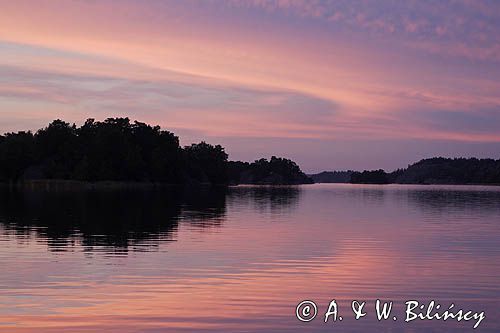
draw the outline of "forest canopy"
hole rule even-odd
[[[55,120],[46,127],[35,132],[25,131],[0,135],[0,180],[9,183],[38,179],[78,180],[83,181],[122,181],[155,182],[174,184],[199,183],[221,184],[252,183],[294,184],[312,182],[292,160],[274,157],[269,160],[261,159],[252,163],[244,162],[228,162],[228,155],[223,147],[202,142],[181,148],[178,136],[169,131],[137,121],[131,122],[129,118],[109,118],[103,121],[89,119],[80,127],[61,120]]]

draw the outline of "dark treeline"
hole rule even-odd
[[[351,183],[384,184],[390,183],[411,184],[495,184],[500,185],[500,160],[488,159],[466,158],[447,158],[437,157],[422,160],[409,166],[405,169],[401,169],[388,173],[382,170],[355,172],[351,175]]]
[[[386,184],[390,183],[388,174],[384,170],[380,169],[378,170],[374,170],[370,171],[366,170],[362,172],[352,172],[351,177],[350,183],[373,184]]]
[[[243,184],[304,184],[313,183],[312,179],[304,174],[296,163],[290,160],[273,156],[270,160],[262,159],[256,161],[252,163],[236,161],[228,162],[230,183]]]
[[[88,181],[122,181],[155,182],[174,184],[199,183],[223,184],[234,183],[298,184],[312,182],[294,162],[286,159],[273,157],[269,160],[263,159],[250,163],[228,161],[228,156],[223,147],[203,142],[184,147],[180,146],[178,137],[168,131],[136,121],[132,122],[127,118],[109,118],[102,122],[89,119],[80,127],[57,119],[46,127],[34,133],[27,131],[6,134],[0,137],[0,181],[13,183],[21,181],[39,179],[54,179]]]
[[[324,171],[317,174],[308,175],[313,179],[314,183],[350,183],[351,179],[351,176],[354,171],[350,170],[346,170],[348,171]]]

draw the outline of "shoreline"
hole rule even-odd
[[[336,182],[338,183],[330,182],[319,182],[313,184],[334,184],[357,185],[374,185],[378,186],[397,185],[409,185],[416,186],[414,185],[423,186],[489,186],[496,187],[500,186],[500,184],[498,183],[350,183]]]
[[[234,184],[230,183],[226,184],[218,184],[194,182],[182,183],[145,182],[143,181],[96,181],[94,182],[88,181],[54,179],[41,179],[39,180],[25,180],[14,183],[0,182],[0,187],[16,188],[21,189],[83,189],[87,190],[102,189],[149,189],[172,188],[195,188],[218,187],[254,186],[285,186],[312,185],[307,183],[301,184],[256,184],[248,183]]]
[[[284,187],[306,185],[322,185],[326,184],[349,185],[372,185],[376,186],[397,185],[420,186],[424,187],[433,186],[477,186],[500,187],[500,184],[468,183],[469,184],[459,183],[450,184],[442,183],[382,183],[384,184],[368,183],[321,182],[310,184],[311,183],[297,184],[254,184],[250,183],[232,184],[217,184],[193,182],[180,184],[155,182],[125,181],[97,181],[93,182],[74,180],[47,179],[41,180],[26,180],[14,183],[0,182],[0,188],[6,188],[44,190],[71,190],[75,189],[88,190],[100,190],[129,189],[151,189],[174,188],[183,188],[232,187]]]

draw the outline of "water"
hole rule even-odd
[[[380,332],[442,332],[471,331],[475,321],[404,321],[405,301],[414,299],[425,303],[435,299],[446,308],[452,303],[467,310],[485,311],[486,318],[476,332],[500,332],[500,188],[494,187],[460,186],[320,185],[295,187],[238,187],[226,189],[171,190],[101,190],[97,191],[49,190],[0,191],[0,332]],[[304,299],[315,301],[319,315],[308,324],[295,319],[295,306]],[[394,302],[393,314],[398,320],[377,321],[373,305],[377,298]],[[337,301],[343,321],[325,323],[321,320],[332,298]],[[367,301],[366,316],[356,322],[350,306],[352,300]]]

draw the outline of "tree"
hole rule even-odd
[[[0,146],[0,166],[1,172],[6,180],[13,182],[19,180],[28,166],[32,165],[35,160],[35,147],[33,133],[22,131],[17,133],[8,133],[2,138]]]
[[[54,120],[47,127],[36,132],[35,137],[37,158],[42,163],[45,174],[48,178],[68,178],[72,176],[72,171],[75,167],[79,158],[78,153],[78,148],[76,130],[76,124],[71,125],[61,120]]]
[[[101,122],[88,118],[81,127],[56,119],[46,127],[37,131],[35,135],[30,132],[10,133],[0,137],[0,180],[15,182],[22,178],[27,179],[73,179],[87,181],[109,180],[114,181],[148,181],[172,183],[185,183],[193,181],[201,183],[222,184],[228,183],[228,156],[223,147],[202,142],[181,148],[179,144],[179,138],[169,131],[137,121],[131,122],[129,118],[109,118]],[[250,164],[245,162],[238,170],[231,168],[231,179],[237,179],[236,184],[245,179],[241,174],[250,174],[252,181],[266,183],[298,183],[310,181],[293,161],[272,156],[270,161],[263,159]]]
[[[213,146],[205,142],[197,143],[190,146],[186,146],[184,150],[186,155],[188,170],[188,175],[201,182],[209,182],[215,184],[223,184],[227,182],[227,163],[228,155],[220,145]]]
[[[269,184],[305,184],[312,183],[312,180],[304,174],[296,163],[288,159],[272,156],[270,160],[262,158],[251,163],[237,162],[230,162],[229,167],[230,183]]]
[[[362,172],[353,172],[351,175],[351,183],[372,184],[387,184],[389,183],[389,179],[387,174],[384,170],[380,169],[379,170],[369,171],[366,170]]]

